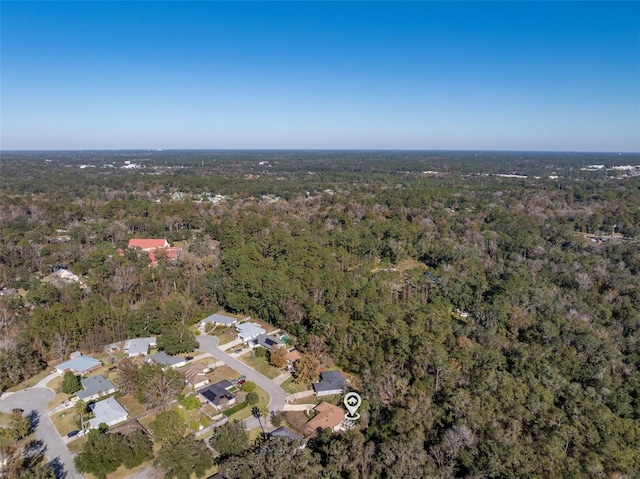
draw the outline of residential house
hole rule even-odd
[[[217,409],[221,409],[235,404],[236,400],[235,395],[228,391],[233,385],[228,381],[222,381],[206,387],[197,391],[201,396]]]
[[[317,396],[321,396],[339,394],[343,394],[345,386],[345,381],[340,371],[332,371],[325,371],[321,372],[321,378],[319,382],[313,383],[314,390]]]
[[[200,325],[203,329],[207,324],[223,325],[221,326],[229,327],[237,323],[237,319],[233,317],[220,314],[214,314],[207,317],[200,321]]]
[[[202,363],[194,363],[187,367],[182,370],[185,376],[185,381],[195,389],[198,389],[206,385],[210,382],[206,374],[210,369]]]
[[[139,248],[143,251],[147,252],[170,247],[169,242],[165,239],[155,239],[135,238],[130,239],[128,244],[128,248]]]
[[[86,401],[90,401],[115,392],[115,386],[107,379],[100,375],[87,378],[81,380],[83,390],[77,392],[76,395],[80,400]]]
[[[268,350],[270,350],[274,347],[283,347],[286,345],[282,341],[273,336],[269,336],[265,334],[259,334],[256,338],[252,340],[248,343],[250,347],[263,347]]]
[[[176,368],[184,366],[187,363],[183,357],[178,357],[172,356],[163,351],[150,355],[145,360],[150,363],[161,364],[161,365]]]
[[[293,440],[299,440],[303,438],[295,432],[290,429],[286,427],[282,426],[271,432],[270,435],[271,437],[278,436],[287,437]]]
[[[296,349],[293,349],[287,353],[285,357],[290,364],[296,363],[295,362],[302,358],[302,353]]]
[[[244,342],[248,342],[254,339],[260,335],[266,333],[266,331],[256,323],[245,323],[237,324],[236,328],[238,332],[238,338]]]
[[[100,424],[104,423],[108,426],[110,426],[126,421],[128,417],[128,413],[124,407],[113,397],[106,398],[108,399],[97,402],[90,406],[91,409],[95,416],[94,418],[89,420],[90,428],[98,428]]]
[[[137,338],[125,341],[124,350],[128,352],[128,357],[135,357],[141,355],[147,355],[149,352],[149,348],[155,348],[157,345],[156,341],[156,337],[148,337],[146,338]]]
[[[309,435],[328,428],[335,432],[339,431],[345,415],[345,411],[341,408],[325,402],[322,402],[313,408],[317,415],[308,421],[305,427],[305,434]]]
[[[101,361],[88,356],[85,356],[79,353],[74,353],[73,358],[56,366],[56,372],[61,373],[61,374],[70,371],[79,375],[84,375],[98,368],[102,365]]]
[[[157,266],[157,257],[156,252],[163,251],[168,259],[175,259],[182,250],[182,248],[175,247],[171,247],[166,239],[133,238],[129,240],[128,248],[138,248],[145,252],[147,252],[150,260],[150,266]]]

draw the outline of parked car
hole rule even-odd
[[[245,380],[246,380],[246,376],[244,375],[243,375],[239,377],[238,380],[238,381]]]
[[[79,430],[75,430],[70,432],[66,435],[70,438],[73,437],[77,435],[82,431]]]
[[[240,379],[242,380],[238,380],[237,385],[237,386],[241,386],[247,381],[244,379]]]
[[[238,354],[244,350],[242,349],[237,349],[233,352],[236,354]]]

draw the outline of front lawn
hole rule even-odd
[[[293,394],[309,390],[308,386],[304,383],[296,383],[294,378],[292,377],[284,382],[281,386],[287,394]]]
[[[78,413],[77,414],[73,408],[55,414],[50,417],[53,424],[60,436],[66,436],[69,432],[80,429],[80,417]],[[88,419],[88,414],[84,414],[85,425]]]
[[[251,416],[252,412],[253,406],[248,406],[243,409],[229,416],[229,421],[235,421],[233,420],[241,421]],[[270,398],[267,392],[260,387],[256,387],[255,391],[258,395],[259,399],[258,403],[254,405],[259,407],[268,405]],[[244,394],[237,398],[244,400]]]
[[[262,357],[255,357],[252,350],[247,353],[242,355],[238,358],[246,364],[254,369],[263,375],[270,379],[276,378],[280,373],[280,369],[274,367],[269,364],[266,358]]]
[[[215,383],[225,379],[229,380],[237,378],[241,375],[238,372],[228,366],[224,365],[216,368],[210,373],[207,373],[207,376],[212,384],[216,384]]]

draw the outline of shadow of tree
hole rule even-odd
[[[22,456],[23,454],[24,467],[27,469],[31,469],[44,460],[47,447],[42,441],[38,440],[32,440],[25,445],[23,449]]]
[[[66,471],[63,463],[61,462],[59,457],[56,457],[48,463],[47,462],[47,466],[53,468],[53,469],[55,473],[56,479],[65,479],[67,476],[67,471]]]
[[[36,431],[34,430],[38,427],[40,420],[40,416],[38,412],[34,409],[26,416],[30,423],[31,432],[32,431]]]

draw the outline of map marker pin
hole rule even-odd
[[[356,420],[360,418],[360,415],[356,413],[361,404],[362,400],[359,394],[355,392],[350,392],[345,395],[344,400],[344,404],[349,412],[345,415],[345,419],[352,420]]]

